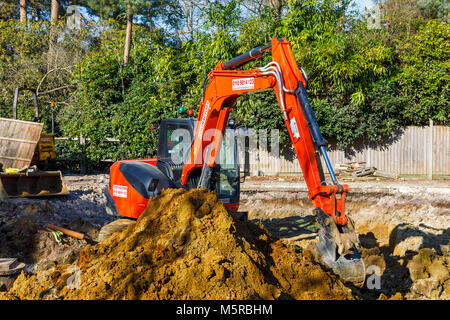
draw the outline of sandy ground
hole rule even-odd
[[[367,285],[361,290],[357,290],[357,294],[362,298],[370,299],[384,297],[400,297],[410,299],[450,299],[449,267],[450,255],[449,245],[450,235],[450,180],[435,180],[431,181],[417,179],[397,180],[365,178],[357,179],[350,178],[341,182],[349,185],[350,191],[346,199],[346,212],[353,220],[360,236],[362,254],[367,269],[376,271],[380,277],[379,289],[368,289]],[[271,233],[286,241],[309,249],[314,243],[317,235],[312,212],[312,204],[307,195],[307,188],[305,182],[298,178],[290,177],[253,177],[246,180],[242,187],[241,210],[249,212],[249,218],[261,221]]]
[[[450,235],[450,180],[429,181],[416,179],[396,180],[365,178],[342,178],[340,183],[347,183],[350,188],[346,203],[347,214],[354,220],[362,245],[361,252],[368,271],[365,287],[361,289],[351,288],[356,297],[362,299],[450,299],[449,267],[450,263],[449,243]],[[33,274],[51,267],[74,262],[83,247],[94,243],[101,226],[113,220],[103,209],[104,198],[102,193],[108,182],[108,175],[66,175],[64,178],[71,194],[65,197],[41,199],[14,199],[0,200],[0,257],[15,257],[27,264],[26,271]],[[305,248],[313,248],[318,230],[312,212],[312,202],[307,196],[306,184],[298,177],[250,177],[241,186],[241,211],[249,211],[249,219],[260,222],[274,235],[286,243]],[[47,222],[85,233],[85,240],[77,240],[63,235],[61,244],[56,242],[52,234],[44,229]],[[0,291],[5,291],[10,287],[15,278],[0,277]]]

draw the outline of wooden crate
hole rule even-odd
[[[34,153],[44,125],[40,123],[4,118],[0,118],[0,162],[6,167],[15,168],[19,169],[30,165]]]

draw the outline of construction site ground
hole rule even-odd
[[[314,222],[312,202],[308,197],[305,181],[297,177],[249,177],[241,186],[241,210],[249,213],[250,225],[232,222],[214,200],[203,194],[166,194],[154,210],[128,230],[99,244],[95,241],[101,227],[115,219],[105,213],[103,190],[107,185],[108,175],[67,175],[63,176],[71,195],[53,198],[0,200],[0,258],[16,258],[27,265],[21,275],[0,277],[0,299],[95,299],[99,298],[122,299],[250,299],[254,298],[275,299],[450,299],[450,180],[441,180],[366,178],[340,178],[341,183],[347,183],[351,189],[346,199],[346,211],[355,223],[362,244],[361,253],[367,269],[367,279],[363,288],[356,288],[347,284],[343,285],[328,272],[318,268],[309,252],[313,250],[318,228]],[[66,281],[79,268],[90,281],[82,281],[80,290],[56,289],[49,284]],[[44,227],[49,223],[86,234],[83,240],[62,236],[60,242]],[[160,224],[155,224],[155,211],[166,217]],[[127,252],[135,253],[125,267],[119,261],[127,261]],[[190,210],[181,208],[177,203],[183,198]],[[120,270],[109,276],[105,270],[113,267]],[[206,280],[197,284],[195,275],[203,275]],[[105,258],[110,259],[109,266],[104,266]],[[246,272],[256,265],[256,270]],[[145,241],[148,245],[136,245]],[[227,235],[231,229],[232,238]]]

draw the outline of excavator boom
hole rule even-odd
[[[364,284],[365,274],[364,265],[356,249],[359,245],[358,238],[351,221],[345,214],[344,200],[349,189],[347,185],[341,185],[337,180],[326,152],[326,143],[320,131],[306,92],[307,82],[306,76],[297,66],[288,40],[274,38],[271,45],[254,49],[224,63],[218,63],[208,76],[208,81],[200,107],[190,157],[183,167],[181,178],[181,185],[192,185],[194,180],[199,188],[213,189],[214,173],[219,156],[222,139],[230,113],[238,98],[249,93],[273,89],[276,95],[284,121],[300,165],[309,191],[308,195],[313,201],[318,223],[322,227],[317,248],[321,259],[339,275],[344,279],[359,285]],[[264,67],[247,70],[236,70],[248,62],[260,58],[270,48],[272,52],[272,61]],[[320,158],[322,157],[326,165],[331,181],[326,181]]]

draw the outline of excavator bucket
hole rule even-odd
[[[317,221],[320,227],[319,233],[319,240],[316,244],[316,256],[337,275],[345,282],[351,283],[355,286],[360,288],[364,285],[366,273],[365,268],[365,264],[358,251],[359,243],[358,236],[354,229],[353,223],[348,216],[348,224],[343,227],[339,227],[335,224],[333,219],[317,209],[316,213]]]
[[[46,196],[65,195],[69,194],[66,186],[62,178],[61,171],[38,171],[34,172],[22,172],[6,173],[4,172],[0,173],[0,198],[21,197],[35,197]]]

